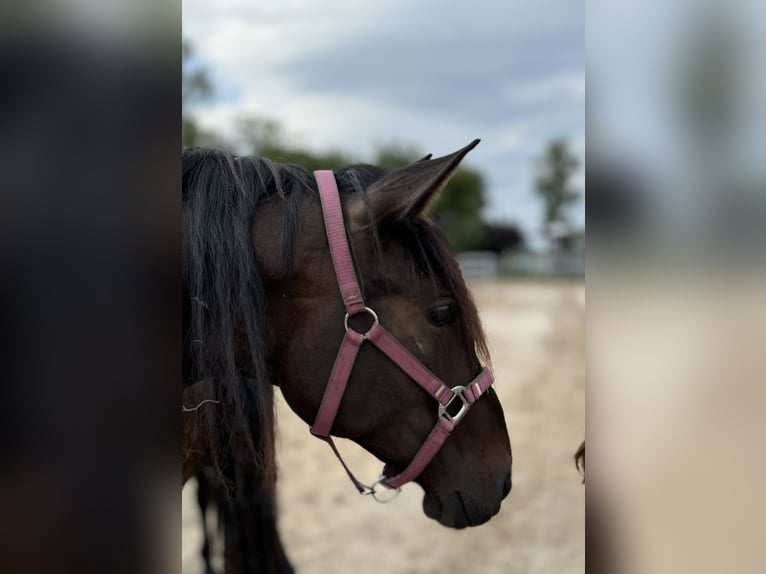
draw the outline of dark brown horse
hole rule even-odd
[[[290,407],[309,425],[315,417],[344,332],[344,309],[332,264],[316,184],[311,174],[299,167],[282,165],[263,159],[238,157],[218,150],[188,150],[183,155],[184,233],[184,369],[186,384],[204,380],[207,391],[197,398],[217,401],[183,417],[204,419],[186,439],[185,478],[194,472],[195,466],[209,460],[236,492],[238,469],[257,469],[264,494],[273,491],[276,474],[274,451],[273,385],[279,385]],[[480,358],[488,359],[481,323],[447,241],[428,218],[429,206],[476,142],[457,152],[390,172],[368,165],[349,167],[335,174],[341,194],[347,235],[366,302],[377,311],[381,325],[448,386],[465,385],[480,370]],[[416,481],[425,489],[424,512],[446,526],[458,528],[482,524],[498,512],[511,487],[511,450],[501,405],[491,388],[471,409]],[[352,439],[394,469],[404,469],[431,430],[437,417],[435,401],[376,348],[366,345],[361,348],[331,434]]]

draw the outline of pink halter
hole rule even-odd
[[[415,479],[434,457],[454,428],[466,414],[472,405],[493,383],[493,376],[487,368],[483,368],[477,377],[465,386],[448,387],[380,325],[377,314],[365,305],[357,279],[346,236],[338,188],[332,170],[314,171],[318,184],[326,229],[333,263],[346,311],[345,322],[346,331],[337,356],[311,432],[329,444],[360,493],[373,495],[376,500],[382,501],[376,494],[377,484],[398,491],[402,485]],[[341,403],[358,352],[364,341],[370,341],[439,403],[437,421],[427,438],[406,468],[398,475],[387,465],[376,482],[369,486],[358,481],[343,460],[330,435],[331,429]],[[363,334],[349,327],[348,318],[362,313],[368,313],[373,320],[372,326]],[[463,403],[456,415],[451,415],[446,409],[456,397]]]

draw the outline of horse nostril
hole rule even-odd
[[[504,498],[508,495],[512,488],[512,482],[510,473],[509,473],[504,483],[503,488],[503,498]]]

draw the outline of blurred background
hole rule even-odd
[[[198,571],[200,543],[193,484],[183,494],[183,551],[178,540],[177,456],[180,427],[176,381],[180,380],[178,268],[180,258],[179,135],[190,145],[217,145],[324,168],[359,160],[395,165],[426,153],[445,154],[478,137],[484,138],[438,207],[440,220],[457,247],[487,328],[514,449],[514,489],[499,515],[480,529],[448,532],[423,516],[416,486],[389,506],[357,497],[330,456],[280,404],[281,535],[299,571],[462,572],[583,572],[583,490],[570,458],[584,431],[582,232],[584,188],[584,60],[587,52],[588,232],[588,559],[591,572],[764,572],[766,519],[764,435],[765,375],[766,89],[766,4],[758,0],[591,0],[586,11],[579,2],[397,2],[356,4],[336,2],[184,2],[182,36],[180,2],[44,1],[3,3],[0,7],[0,140],[3,181],[0,191],[0,320],[5,334],[0,488],[2,572],[151,572]],[[379,467],[362,453],[349,452],[350,461],[375,475]]]
[[[457,532],[446,529],[423,515],[420,488],[411,484],[395,502],[382,506],[356,494],[329,451],[283,403],[279,403],[280,529],[288,556],[298,572],[410,572],[575,573],[584,571],[584,486],[571,458],[584,437],[585,366],[584,353],[584,155],[585,137],[584,6],[582,2],[524,1],[355,3],[334,1],[319,4],[295,0],[272,2],[235,1],[215,3],[188,0],[183,3],[183,145],[221,147],[317,169],[338,168],[363,161],[391,168],[411,163],[426,154],[446,155],[478,137],[483,140],[439,198],[434,215],[455,247],[489,337],[498,390],[504,406],[514,453],[514,488],[498,516],[482,527]],[[203,572],[199,513],[192,481],[184,491],[183,572]],[[351,444],[343,444],[350,464],[364,476],[377,476],[380,463]]]
[[[759,1],[716,1],[634,2],[593,0],[587,7],[588,116],[588,552],[589,568],[599,572],[763,572],[766,564],[762,534],[766,525],[764,426],[766,366],[764,359],[766,228],[766,34],[766,4]]]

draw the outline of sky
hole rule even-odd
[[[542,206],[533,189],[537,162],[547,142],[556,137],[566,137],[575,156],[584,162],[585,140],[584,0],[477,0],[473,2],[446,0],[389,0],[385,2],[284,0],[183,0],[183,34],[213,78],[216,90],[213,100],[194,108],[201,124],[231,134],[236,117],[246,115],[279,121],[294,142],[315,150],[338,149],[369,160],[377,146],[394,143],[408,144],[436,156],[450,153],[478,137],[483,141],[464,162],[484,173],[487,186],[486,219],[520,224],[533,241],[539,236]],[[584,223],[584,174],[582,167],[572,183],[583,192],[583,197],[569,212],[575,227]]]

